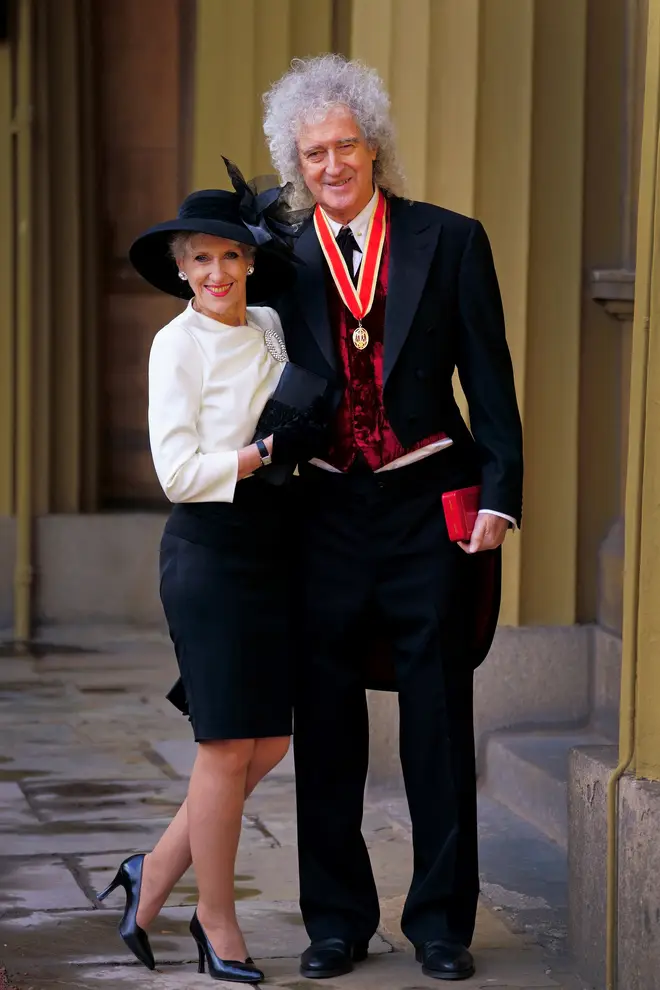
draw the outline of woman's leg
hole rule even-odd
[[[136,922],[144,930],[158,914],[176,883],[191,866],[192,861],[188,828],[187,800],[185,800],[152,851],[145,856]]]
[[[220,959],[244,960],[248,953],[236,918],[234,890],[234,871],[242,820],[248,769],[255,750],[255,740],[205,741],[199,744],[189,786],[187,806],[190,845],[199,894],[197,914],[206,935]]]
[[[137,924],[145,929],[158,914],[174,886],[192,863],[188,825],[187,798],[151,853],[147,854],[145,860],[139,906],[137,914]],[[290,742],[289,736],[255,739],[253,754],[246,773],[245,797],[249,796],[261,779],[281,761],[287,753]]]
[[[270,737],[255,740],[255,747],[252,759],[249,766],[246,781],[246,798],[250,795],[262,778],[281,762],[288,752],[291,737]]]

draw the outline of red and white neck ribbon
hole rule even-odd
[[[314,214],[314,224],[320,244],[341,298],[361,327],[361,321],[369,312],[373,304],[381,259],[385,240],[387,217],[387,204],[384,194],[378,189],[377,203],[371,218],[367,232],[357,286],[353,282],[344,258],[338,246],[327,217],[322,208],[317,204]]]

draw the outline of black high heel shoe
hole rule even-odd
[[[97,901],[104,901],[110,893],[120,886],[124,889],[126,896],[126,903],[124,913],[119,925],[119,933],[125,944],[133,953],[149,970],[155,970],[155,960],[149,942],[147,934],[136,922],[136,916],[138,908],[144,862],[144,853],[127,858],[120,866],[115,877],[105,890],[97,895]]]
[[[255,966],[252,959],[248,957],[244,962],[220,959],[216,954],[207,937],[195,913],[190,924],[190,931],[197,945],[199,957],[198,973],[205,973],[205,962],[207,963],[209,975],[214,979],[242,983],[257,983],[265,979],[264,973]]]

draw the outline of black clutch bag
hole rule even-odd
[[[297,453],[290,463],[274,463],[258,471],[256,476],[272,484],[281,485],[291,477],[298,461],[307,460],[314,456],[324,433],[334,390],[327,380],[300,366],[287,362],[274,392],[265,405],[256,427],[253,441],[264,439],[279,432],[285,438],[286,446]],[[277,457],[277,440],[274,452]]]

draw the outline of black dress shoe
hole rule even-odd
[[[337,977],[352,972],[354,962],[360,962],[367,958],[368,952],[368,942],[352,942],[341,938],[331,937],[312,942],[301,958],[300,972],[303,977],[322,979]]]
[[[256,984],[264,980],[264,973],[255,966],[253,960],[249,957],[244,961],[220,959],[215,952],[200,923],[195,912],[190,924],[190,931],[198,947],[198,973],[204,973],[206,965],[210,976],[214,979],[229,982]]]
[[[128,858],[121,864],[115,877],[105,890],[97,895],[97,901],[103,901],[120,885],[124,890],[126,898],[124,913],[119,925],[119,933],[126,945],[140,961],[150,970],[154,970],[155,962],[146,932],[135,922],[138,909],[144,862],[144,854],[138,854]]]
[[[473,958],[470,952],[461,944],[439,939],[428,941],[416,948],[416,960],[422,964],[422,972],[429,977],[446,980],[461,980],[469,978],[475,974],[475,968]]]

